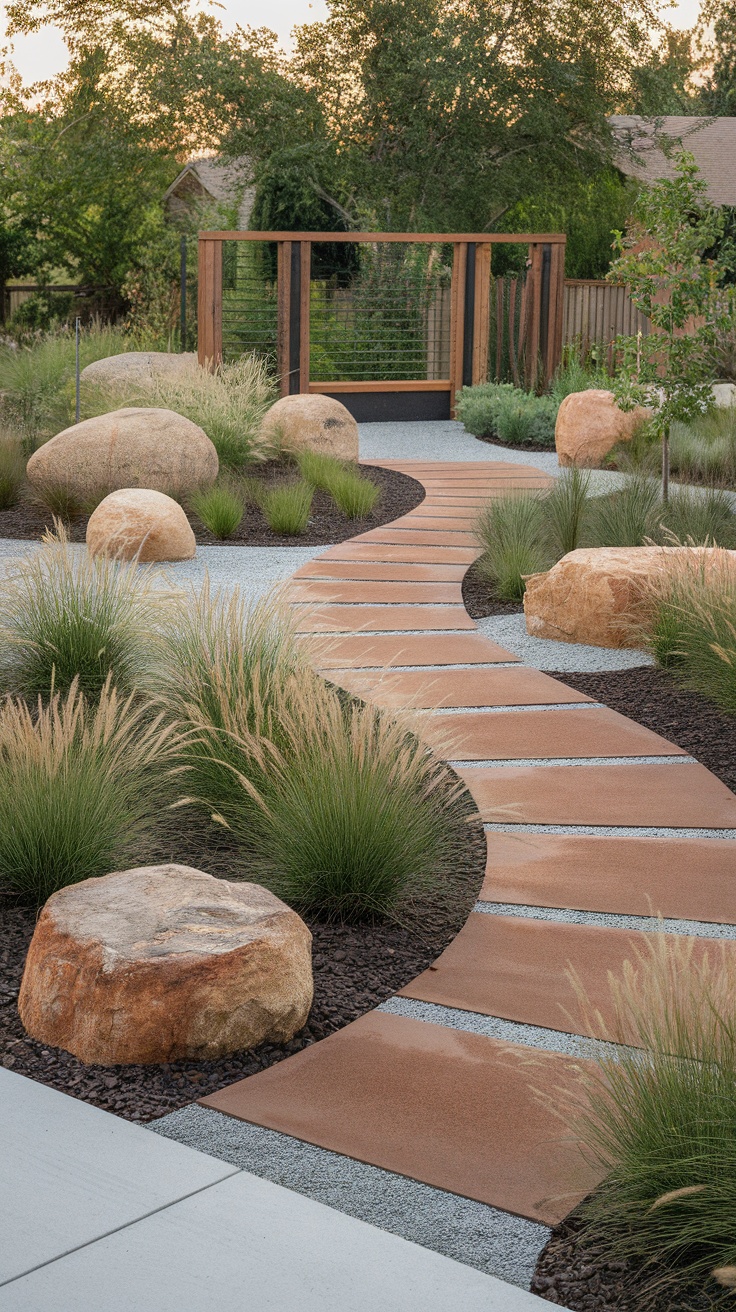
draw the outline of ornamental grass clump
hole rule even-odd
[[[157,668],[156,690],[170,716],[195,734],[183,747],[184,786],[188,794],[210,813],[214,813],[230,827],[247,826],[243,816],[248,804],[237,775],[255,767],[250,757],[244,757],[239,741],[254,733],[278,734],[276,708],[283,706],[284,689],[292,678],[304,676],[307,661],[295,638],[293,616],[277,595],[249,605],[237,589],[230,594],[212,593],[208,577],[201,588],[184,593],[169,619],[164,652]]]
[[[191,508],[209,531],[220,540],[227,539],[235,533],[242,520],[245,508],[245,499],[239,488],[234,484],[219,482],[210,488],[199,490],[190,497]]]
[[[588,1027],[622,1048],[598,1059],[597,1069],[579,1067],[579,1103],[571,1114],[574,1130],[606,1178],[581,1206],[581,1214],[606,1260],[633,1260],[651,1272],[651,1284],[671,1294],[671,1308],[691,1305],[679,1301],[678,1290],[701,1288],[717,1301],[721,1276],[736,1267],[736,955],[731,944],[709,944],[706,952],[696,938],[652,935],[624,966],[620,977],[609,976],[613,1020],[606,1025],[577,985]]]
[[[13,507],[20,500],[21,492],[25,479],[25,466],[26,462],[23,456],[20,440],[11,435],[0,432],[0,510],[5,510]]]
[[[58,693],[66,693],[75,681],[85,697],[98,697],[111,671],[117,689],[125,693],[143,685],[158,652],[157,635],[167,596],[154,588],[155,576],[134,563],[124,564],[99,556],[91,558],[84,548],[70,545],[62,526],[56,523],[56,533],[45,536],[41,549],[14,564],[5,576],[0,594],[0,691],[18,694],[32,700],[50,697],[52,685]]]
[[[712,552],[707,562],[696,550],[679,560],[671,561],[651,585],[652,618],[649,631],[649,644],[658,663],[671,671],[679,683],[703,694],[728,713],[736,713],[736,572],[731,555],[724,550]]]
[[[492,584],[498,596],[504,600],[516,600],[522,597],[525,589],[524,576],[542,571],[552,563],[545,540],[546,526],[543,498],[534,494],[523,493],[490,500],[479,515],[473,527],[485,551],[479,562],[479,570]]]
[[[309,520],[314,490],[312,486],[302,479],[267,490],[261,494],[259,503],[269,526],[273,532],[290,536],[300,535],[306,528]]]
[[[181,749],[181,734],[148,705],[134,705],[132,696],[123,700],[107,678],[94,705],[85,700],[75,679],[65,696],[55,692],[48,703],[33,708],[20,699],[7,698],[0,705],[0,885],[40,904],[61,887],[142,862],[148,854],[166,806],[174,754]]]
[[[298,453],[297,461],[302,478],[314,487],[319,487],[329,494],[338,508],[349,519],[361,519],[370,514],[379,498],[380,490],[369,478],[360,474],[357,468],[326,454],[310,451]]]
[[[239,777],[244,803],[243,818],[233,826],[253,856],[260,880],[301,913],[354,922],[399,914],[400,907],[436,883],[453,858],[459,826],[459,785],[453,784],[448,770],[414,737],[404,721],[364,704],[350,702],[314,674],[292,681],[282,690],[281,703],[253,730],[233,738],[246,764]]]

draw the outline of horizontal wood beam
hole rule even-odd
[[[309,386],[309,393],[370,392],[448,392],[452,389],[450,380],[393,380],[389,381],[338,381],[334,382],[310,381]]]
[[[280,241],[291,241],[369,243],[395,242],[408,243],[445,243],[468,242],[493,244],[502,243],[553,243],[566,244],[566,234],[511,234],[395,233],[373,232],[338,233],[278,231],[205,231],[198,233],[201,240]]]

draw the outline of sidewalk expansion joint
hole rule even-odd
[[[590,926],[654,933],[658,932],[710,939],[736,939],[736,925],[659,916],[655,914],[648,916],[590,911],[506,903],[478,901],[474,908],[475,912],[503,917],[507,916],[566,924]]]

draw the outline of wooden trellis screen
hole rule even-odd
[[[449,418],[458,388],[496,377],[498,318],[492,266],[492,247],[500,242],[528,245],[526,273],[519,281],[519,304],[513,373],[529,388],[539,387],[551,377],[562,355],[565,237],[558,234],[317,233],[216,231],[199,233],[198,333],[200,363],[209,367],[251,349],[270,356],[284,394],[321,393],[339,398],[359,420]]]

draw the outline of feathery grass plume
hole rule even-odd
[[[705,483],[731,487],[736,486],[736,406],[718,407],[689,424],[673,423],[670,432],[670,458],[672,474],[689,482]]]
[[[661,504],[659,487],[656,480],[640,474],[630,475],[622,487],[607,495],[591,498],[586,536],[592,546],[638,546],[656,533],[660,515]]]
[[[213,372],[195,365],[177,375],[102,388],[98,386],[85,388],[84,402],[85,416],[128,405],[149,406],[170,409],[190,419],[203,429],[215,446],[222,467],[238,470],[252,461],[264,459],[270,452],[270,446],[261,439],[260,430],[265,413],[276,399],[275,384],[268,374],[266,363],[255,354],[245,354],[235,362],[219,364]]]
[[[564,471],[544,497],[544,512],[546,523],[546,535],[552,557],[556,560],[577,548],[581,543],[588,517],[590,473],[574,467]]]
[[[460,824],[459,805],[460,785],[453,784],[449,771],[410,733],[407,721],[365,704],[347,703],[340,693],[314,674],[289,680],[268,717],[259,713],[260,724],[232,738],[246,765],[238,777],[244,800],[243,818],[233,826],[253,853],[261,881],[301,912],[352,921],[379,918],[396,912],[401,904],[434,884],[453,857]]]
[[[203,489],[191,495],[189,502],[192,509],[206,527],[219,539],[223,540],[231,536],[237,529],[243,517],[245,506],[245,497],[235,482],[220,481],[208,489]]]
[[[234,825],[244,810],[243,790],[235,774],[249,768],[237,740],[254,732],[275,734],[274,707],[282,705],[284,690],[292,677],[307,677],[306,657],[295,635],[293,615],[277,593],[250,606],[236,588],[232,593],[212,592],[208,576],[199,590],[186,591],[172,614],[166,634],[165,652],[157,668],[157,691],[169,713],[184,726],[196,729],[196,737],[184,747],[187,791],[211,811],[223,817],[227,825]]]
[[[269,526],[275,533],[293,536],[304,532],[308,522],[313,498],[313,487],[302,479],[268,489],[261,494],[260,505]]]
[[[108,677],[94,706],[86,702],[75,679],[65,697],[55,692],[48,704],[33,711],[24,701],[7,698],[0,706],[0,884],[42,904],[56,889],[138,863],[147,856],[167,800],[174,754],[181,749],[181,734],[147,705],[134,705],[132,696],[122,700]]]
[[[84,548],[70,545],[62,525],[56,522],[56,533],[45,535],[41,549],[14,563],[5,576],[0,594],[0,689],[30,698],[48,698],[53,685],[63,695],[77,679],[81,693],[90,698],[99,695],[110,671],[119,690],[125,692],[141,687],[157,658],[161,615],[167,604],[167,595],[154,589],[155,573],[132,563],[125,565],[102,556],[91,558]]]
[[[522,597],[525,589],[524,576],[544,570],[551,563],[545,540],[545,515],[543,498],[534,494],[523,493],[507,495],[490,500],[478,515],[474,529],[484,550],[479,562],[479,570],[494,586],[501,599],[514,600]]]
[[[694,549],[667,562],[667,566],[652,579],[649,591],[652,607],[649,643],[658,663],[671,669],[678,682],[703,694],[728,713],[736,713],[736,572],[731,555],[724,549],[715,549],[707,554]]]
[[[0,510],[9,509],[18,503],[25,478],[25,468],[26,462],[23,456],[20,439],[11,434],[0,431]]]
[[[730,943],[709,944],[706,952],[696,938],[655,934],[625,962],[620,976],[609,975],[612,1019],[606,1024],[573,975],[587,1030],[623,1047],[597,1059],[597,1068],[577,1067],[579,1082],[576,1103],[567,1105],[567,1115],[590,1156],[606,1174],[602,1185],[581,1205],[581,1213],[607,1259],[632,1259],[654,1268],[652,1279],[667,1284],[676,1300],[678,1288],[699,1284],[717,1298],[713,1269],[732,1269],[736,1262],[736,955]]]

